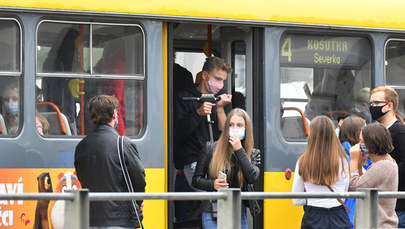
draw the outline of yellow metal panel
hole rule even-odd
[[[163,58],[162,56],[163,64],[163,76],[164,108],[163,112],[164,116],[164,121],[165,137],[164,141],[166,146],[168,145],[168,120],[167,113],[168,109],[167,86],[168,85],[167,80],[168,75],[167,70],[168,69],[167,64],[168,63],[167,56],[167,23],[163,23],[162,40],[162,52]],[[161,176],[163,177],[167,177],[168,171],[168,151],[167,147],[165,147],[165,173]],[[165,226],[164,228],[168,228],[168,214],[164,214],[165,218],[164,222]],[[161,192],[166,192],[168,189],[168,184],[167,179],[164,179],[165,189]],[[165,201],[165,209],[167,209],[167,201]]]
[[[303,214],[303,206],[295,207],[292,203],[292,199],[269,199],[264,201],[264,228],[301,228],[301,221]],[[264,172],[264,192],[291,192],[293,180],[293,175],[290,180],[287,180],[283,172]]]
[[[144,210],[143,214],[144,214],[143,224],[145,228],[167,228],[167,201],[163,200],[144,200]],[[145,169],[146,177],[146,192],[166,192],[165,187],[165,178],[166,176],[165,171],[162,167],[157,169]]]
[[[221,18],[289,22],[340,25],[387,28],[405,28],[405,17],[402,10],[405,9],[405,1],[401,0],[392,0],[388,1],[372,0],[298,0],[224,0],[220,1],[214,0],[197,1],[181,0],[149,0],[147,1],[135,0],[98,1],[94,0],[85,1],[81,0],[61,1],[49,0],[3,0],[1,6],[9,6],[73,10],[99,11],[167,15],[198,17]]]

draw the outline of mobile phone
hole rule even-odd
[[[227,179],[227,175],[221,171],[219,171],[218,179],[225,179],[226,180]]]

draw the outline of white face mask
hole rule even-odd
[[[245,136],[245,128],[241,128],[233,129],[235,128],[230,128],[229,131],[229,136],[237,135],[240,140],[243,140]]]

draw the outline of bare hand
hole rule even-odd
[[[221,99],[222,100],[218,101],[217,106],[219,107],[223,107],[231,102],[232,96],[233,95],[227,94],[222,94],[217,97],[220,97]]]
[[[351,160],[360,161],[361,157],[361,152],[360,145],[358,144],[354,145],[350,150],[350,156]]]
[[[197,113],[201,116],[205,116],[206,115],[211,114],[212,108],[212,107],[216,105],[214,104],[209,102],[205,102],[200,106],[201,107],[197,109]]]
[[[143,212],[144,203],[142,203],[139,208],[140,212]]]
[[[229,141],[229,142],[231,145],[233,149],[233,151],[234,151],[238,150],[242,148],[242,145],[240,140],[238,136],[236,135],[232,135],[234,136],[230,136]]]
[[[227,182],[226,184],[226,179],[216,179],[214,182],[214,189],[217,190],[220,188],[229,188],[229,184]]]

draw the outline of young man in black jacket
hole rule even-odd
[[[144,169],[141,162],[140,157],[135,144],[128,138],[124,136],[122,149],[124,158],[123,160],[128,170],[130,182],[124,178],[117,147],[119,134],[114,128],[117,124],[117,113],[118,101],[114,96],[102,95],[98,95],[91,99],[89,107],[90,118],[96,126],[95,130],[89,134],[77,145],[75,153],[75,166],[78,178],[83,188],[87,188],[91,192],[129,192],[132,183],[132,189],[136,192],[144,192],[146,187]],[[107,227],[122,228],[136,228],[141,227],[143,205],[141,201],[134,202],[130,201],[96,201],[90,203],[90,224],[91,228]]]
[[[223,86],[228,74],[232,72],[231,66],[223,59],[216,57],[209,57],[203,65],[202,74],[202,79],[198,86],[188,87],[182,91],[178,92],[175,99],[175,113],[174,130],[175,136],[174,157],[174,161],[176,169],[183,169],[184,174],[189,185],[191,188],[191,183],[197,161],[205,145],[210,139],[207,119],[207,115],[210,114],[212,122],[213,140],[217,140],[220,134],[223,129],[226,118],[226,114],[231,110],[231,101],[232,95],[221,92]],[[212,94],[221,99],[215,104],[210,102],[202,103],[198,101],[184,101],[183,98],[188,97],[201,97],[204,94]]]
[[[390,132],[394,149],[390,154],[397,164],[398,165],[399,177],[398,191],[405,191],[405,124],[396,119],[396,113],[398,106],[398,95],[394,89],[390,87],[385,86],[381,86],[376,88],[372,90],[370,100],[370,104],[369,108],[372,119],[377,121],[387,127]],[[398,228],[405,228],[405,199],[398,199],[395,209],[399,220]]]

